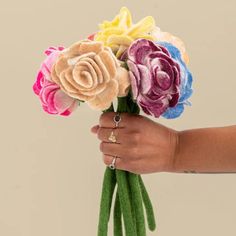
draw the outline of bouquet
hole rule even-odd
[[[118,100],[116,112],[120,113],[124,112],[139,114],[141,110],[146,114],[157,118],[161,116],[170,119],[177,118],[183,113],[185,105],[192,105],[188,100],[192,93],[192,76],[187,67],[189,59],[182,41],[177,37],[167,32],[163,32],[160,28],[155,25],[154,17],[148,16],[136,23],[133,23],[130,11],[124,6],[112,21],[105,21],[99,25],[99,30],[85,39],[76,42],[68,47],[49,47],[45,52],[46,58],[42,63],[33,86],[34,93],[39,97],[43,110],[50,114],[68,116],[82,103],[86,103],[93,109],[104,112],[115,111],[113,104],[114,100]],[[113,235],[142,236],[146,236],[146,220],[149,230],[155,231],[156,225],[153,207],[141,176],[130,172],[110,168],[107,165],[104,176],[101,197],[99,218],[97,236],[107,236],[112,204],[114,197],[113,220]]]

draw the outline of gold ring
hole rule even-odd
[[[117,140],[115,134],[114,136],[114,132],[112,131],[108,139],[110,141],[113,143],[116,143]]]

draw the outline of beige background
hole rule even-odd
[[[236,121],[235,94],[236,82],[235,72],[236,38],[236,4],[235,0],[201,0],[195,1],[183,0],[111,1],[105,0],[95,1],[49,0],[31,1],[1,1],[0,13],[1,71],[1,105],[0,180],[0,236],[61,236],[96,235],[101,186],[104,168],[99,149],[99,142],[89,131],[91,126],[97,123],[100,114],[90,110],[86,105],[82,106],[69,118],[50,116],[43,112],[38,99],[33,93],[31,88],[39,65],[44,58],[43,50],[52,45],[63,45],[67,46],[97,30],[97,24],[105,19],[112,19],[122,6],[128,6],[133,13],[135,22],[146,15],[154,15],[158,26],[184,39],[191,59],[190,67],[194,76],[194,94],[191,99],[192,107],[187,107],[183,116],[177,120],[157,120],[161,123],[178,130],[201,127],[233,125]],[[236,217],[236,174],[202,175],[159,173],[143,176],[154,204],[158,228],[156,232],[147,234],[163,236],[236,235],[235,221]]]

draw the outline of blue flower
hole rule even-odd
[[[173,44],[166,42],[158,42],[156,43],[164,47],[168,50],[172,57],[172,58],[176,60],[180,67],[181,73],[180,93],[180,97],[178,102],[176,106],[174,107],[170,107],[161,115],[165,118],[169,119],[173,119],[178,117],[183,113],[184,109],[184,105],[191,105],[191,104],[188,100],[188,99],[192,94],[193,93],[192,86],[192,82],[193,78],[191,73],[182,59],[181,54],[178,48],[176,48]]]

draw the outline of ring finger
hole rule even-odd
[[[110,142],[120,144],[123,142],[124,142],[125,136],[124,132],[124,128],[105,128],[99,127],[98,132],[97,130],[97,135],[100,140],[104,142]]]
[[[126,170],[127,170],[127,167],[125,162],[119,157],[117,157],[115,163],[115,169]],[[115,157],[113,156],[108,155],[104,154],[103,155],[103,161],[105,165],[109,166],[112,162]]]

